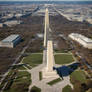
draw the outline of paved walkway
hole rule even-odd
[[[63,55],[61,54],[68,55],[73,55],[70,53],[56,53],[55,51],[54,55],[60,55],[58,54]]]
[[[70,77],[69,76],[65,77],[64,76],[64,80],[62,80],[59,82],[51,86],[47,84],[49,82],[53,80],[54,80],[54,78],[44,79],[43,78],[40,82],[39,77],[39,73],[43,68],[44,67],[46,66],[43,64],[40,65],[30,70],[26,70],[31,74],[32,83],[29,87],[29,91],[27,92],[31,92],[30,91],[33,86],[37,86],[37,87],[41,88],[42,92],[62,92],[62,88],[63,88],[67,85],[69,85],[73,88],[72,84],[70,82]]]

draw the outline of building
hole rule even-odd
[[[3,24],[9,27],[15,26],[22,23],[20,22],[22,21],[12,20],[10,21],[3,22],[5,23]]]
[[[83,47],[90,49],[92,49],[92,40],[80,34],[76,33],[72,33],[68,35],[70,36],[69,37],[74,40],[81,44]]]
[[[38,33],[37,32],[36,37],[43,39],[43,35],[44,36],[42,33]]]
[[[3,23],[0,23],[0,28],[4,27],[3,26]]]
[[[21,37],[18,35],[11,35],[9,36],[3,40],[1,41],[0,42],[0,47],[8,47],[12,48],[16,46],[21,40]]]
[[[14,15],[16,16],[14,17],[19,18],[23,16],[24,15],[20,13]]]
[[[10,13],[12,14],[7,14],[4,16],[2,16],[2,19],[8,20],[6,19],[12,19],[14,16],[14,14]]]

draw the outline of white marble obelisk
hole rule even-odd
[[[48,72],[52,72],[53,71],[54,61],[53,49],[53,45],[52,41],[48,41],[47,48],[47,70]]]
[[[45,16],[45,23],[44,36],[44,47],[48,46],[47,45],[47,40],[48,36],[47,38],[47,33],[49,30],[49,12],[47,8],[46,7]]]
[[[58,78],[59,77],[56,71],[54,69],[53,71],[54,61],[53,48],[53,42],[50,40],[48,40],[47,43],[47,56],[46,63],[47,61],[46,67],[42,70],[43,78]]]
[[[45,13],[45,32],[44,32],[44,47],[45,47],[45,53],[43,53],[44,55],[43,55],[43,58],[45,58],[43,59],[46,63],[45,63],[46,64],[46,67],[42,71],[43,78],[50,78],[51,77],[52,78],[53,77],[53,78],[58,78],[59,76],[57,75],[56,71],[53,70],[53,66],[54,66],[53,43],[50,37],[48,36],[51,33],[49,32],[49,12],[48,12],[48,9],[47,8]],[[45,59],[45,60],[44,59]]]

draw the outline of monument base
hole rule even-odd
[[[44,68],[42,71],[42,77],[45,78],[59,78],[59,76],[55,70],[54,72],[54,70],[50,72],[46,70],[48,69]]]

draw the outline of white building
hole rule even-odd
[[[19,13],[14,15],[16,16],[15,17],[19,18],[23,16],[23,14]]]
[[[69,36],[70,38],[76,41],[82,45],[83,45],[83,47],[90,49],[92,49],[92,40],[80,34],[76,33],[71,33]]]
[[[4,26],[5,25],[9,27],[11,27],[17,25],[21,23],[21,21],[13,20],[12,21],[8,21],[4,22]]]
[[[0,47],[8,47],[12,48],[16,46],[21,40],[21,37],[18,35],[11,35],[9,36],[3,40],[1,41],[0,42]]]
[[[0,23],[0,28],[4,27],[3,26],[3,23]]]

